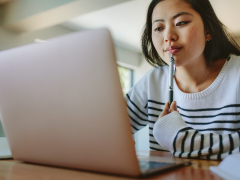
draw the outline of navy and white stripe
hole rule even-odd
[[[240,130],[240,104],[236,104],[234,105],[228,105],[224,107],[216,108],[194,109],[185,109],[179,106],[177,106],[179,112],[182,117],[187,125],[203,133],[207,130],[207,133],[214,133],[212,132],[219,133],[229,133],[235,132]],[[151,119],[155,119],[161,114],[164,103],[162,102],[152,101],[151,99],[151,105],[148,105],[148,109],[149,113],[149,118]],[[207,115],[206,116],[206,112],[211,112]],[[150,122],[154,123],[154,120]],[[162,105],[158,107],[157,106],[157,105]],[[155,105],[152,104],[155,103]]]
[[[199,117],[203,118],[198,112],[213,112],[219,114],[220,109],[222,111],[228,108],[240,107],[240,103],[235,105],[228,105],[224,107],[217,108],[193,109],[185,109],[179,106],[178,107],[181,116],[185,119],[190,118],[185,123],[190,127],[196,130],[191,138],[191,145],[190,152],[188,152],[187,157],[190,158],[194,157],[194,155],[192,156],[195,139],[196,134],[200,133],[203,134],[206,132],[210,133],[210,136],[206,142],[209,141],[210,142],[208,151],[206,159],[211,159],[212,154],[213,138],[212,140],[213,133],[219,134],[219,131],[221,131],[221,134],[226,134],[232,132],[240,131],[240,120],[224,120],[224,116],[221,121],[220,119],[214,121],[213,118],[204,118],[209,121],[205,121],[197,122],[194,119],[199,120]],[[144,127],[148,124],[149,126],[149,145],[151,150],[162,151],[166,151],[156,140],[153,136],[153,127],[158,118],[159,114],[161,114],[164,104],[163,102],[159,102],[151,100],[148,100],[148,104],[142,109],[147,109],[147,114],[143,111],[134,103],[132,101],[128,95],[127,96],[131,104],[131,107],[128,106],[131,122],[133,129],[133,133],[140,129]],[[201,155],[202,157],[202,152],[204,143],[203,142],[205,137],[202,134],[201,139],[201,144],[198,150],[197,155],[198,159]],[[226,117],[230,117],[233,119],[239,118],[237,113],[230,113],[226,112],[226,113],[222,112]],[[230,145],[230,149],[229,154],[231,154],[234,149],[232,135],[228,134]],[[183,143],[181,147],[182,150],[178,156],[181,157],[184,152],[184,148]],[[216,159],[221,159],[222,150],[221,150]],[[183,117],[183,113],[187,114],[187,112],[191,112],[191,116],[185,115]],[[222,141],[220,141],[220,151],[222,147]],[[208,125],[215,125],[214,129],[213,127]],[[195,115],[192,115],[194,111]],[[204,117],[208,117],[205,114]],[[221,136],[218,138],[221,139]]]
[[[221,135],[211,133],[209,134],[201,134],[197,131],[189,127],[188,127],[181,129],[177,134],[174,139],[173,146],[173,155],[177,157],[182,157],[200,159],[208,159],[208,160],[212,159],[221,160],[229,154],[238,153],[240,152],[239,149],[239,144],[240,138],[238,137],[239,131],[233,134],[229,134]],[[236,140],[234,143],[234,139]],[[189,148],[189,150],[186,149]]]

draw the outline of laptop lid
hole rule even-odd
[[[109,31],[106,29],[99,29],[90,31],[78,32],[49,40],[43,43],[32,44],[0,52],[0,111],[3,125],[14,159],[30,162],[44,164],[102,172],[121,174],[132,176],[138,176],[140,172],[135,152],[134,144],[125,102],[123,96],[119,78],[113,44]]]

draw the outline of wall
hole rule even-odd
[[[66,34],[73,32],[73,30],[60,26],[56,25],[58,26],[55,26],[37,31],[28,32],[22,33],[17,33],[6,30],[2,28],[0,28],[0,40],[1,38],[0,45],[0,51],[7,49],[9,49],[20,46],[32,43],[34,43],[34,40],[37,38],[45,40],[51,38]]]
[[[98,10],[124,2],[130,0],[70,0],[12,0],[0,6],[1,9],[0,14],[2,14],[0,22],[1,26],[11,31],[18,32],[36,31],[42,29],[56,25],[83,14]]]

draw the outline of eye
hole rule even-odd
[[[162,27],[158,27],[153,30],[155,31],[160,31],[164,29]]]
[[[177,22],[176,26],[182,26],[189,23],[189,21],[182,21],[178,23]]]

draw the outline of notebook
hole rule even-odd
[[[164,158],[162,162],[158,159],[151,157],[141,156],[142,161],[138,161],[134,145],[128,113],[122,91],[118,73],[116,59],[113,42],[109,30],[102,29],[78,32],[60,37],[54,38],[43,43],[32,44],[0,52],[0,112],[4,130],[10,146],[13,158],[18,160],[40,164],[71,168],[90,171],[136,177],[150,174],[157,171],[161,171],[188,163],[189,161],[171,158],[169,159]]]
[[[211,166],[209,167],[210,171],[211,171],[218,175],[224,179],[229,180],[239,180],[240,178],[239,170],[240,164],[240,154],[230,154],[225,158],[224,158],[222,162],[217,166]]]

